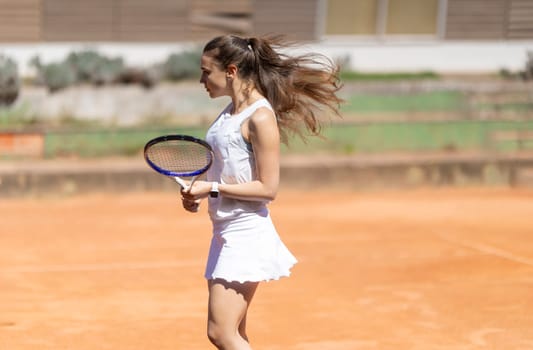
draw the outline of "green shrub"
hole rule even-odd
[[[73,68],[76,73],[78,81],[84,81],[82,82],[90,81],[93,73],[97,67],[100,63],[101,57],[97,52],[88,50],[88,51],[77,52],[73,52],[68,55],[65,61],[65,63],[69,65]]]
[[[74,52],[69,54],[65,62],[74,68],[77,76],[77,81],[82,82],[89,82],[96,85],[109,84],[115,82],[124,69],[124,64],[122,58],[110,58],[100,55],[98,52],[90,50],[84,50],[86,51]]]
[[[46,85],[50,92],[55,92],[62,89],[69,87],[77,82],[77,76],[75,71],[69,64],[63,63],[53,63],[46,65],[42,66],[40,72],[42,81]]]
[[[11,59],[3,55],[0,55],[0,106],[8,106],[12,104],[17,98],[19,93],[20,85],[20,81],[19,77],[17,64]]]
[[[183,51],[185,52],[171,54],[167,59],[164,64],[164,70],[166,78],[173,81],[186,79],[199,77],[199,69],[201,54],[199,51]]]
[[[123,84],[139,84],[147,89],[151,88],[157,84],[161,80],[161,76],[160,69],[156,66],[145,69],[141,68],[126,68],[123,70],[118,78],[117,82]]]
[[[188,51],[172,54],[162,63],[156,64],[148,68],[130,67],[125,66],[122,58],[111,58],[104,56],[93,50],[83,50],[85,51],[72,52],[62,61],[45,65],[41,64],[38,55],[29,62],[38,70],[37,82],[46,86],[52,92],[62,89],[74,84],[84,82],[99,85],[116,83],[129,84],[140,84],[146,88],[154,87],[162,78],[174,81],[199,77],[199,64],[201,55],[200,51]]]
[[[113,58],[115,59],[104,58],[91,74],[90,80],[93,84],[97,85],[101,85],[110,84],[116,82],[124,70],[124,64],[122,58]]]
[[[74,52],[70,53],[64,61],[43,65],[38,56],[34,57],[30,62],[38,71],[37,81],[47,86],[51,93],[77,83],[85,82],[97,85],[110,84],[118,81],[125,68],[122,58],[109,58],[101,55],[95,51],[87,50],[86,51]]]

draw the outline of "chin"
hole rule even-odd
[[[224,96],[223,95],[219,94],[217,94],[213,92],[210,91],[209,93],[209,97],[214,99],[220,97]]]

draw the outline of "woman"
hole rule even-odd
[[[235,36],[220,36],[206,44],[201,60],[201,81],[211,98],[229,96],[232,100],[210,127],[205,138],[215,151],[215,162],[207,174],[207,181],[196,181],[188,191],[182,191],[183,205],[186,210],[196,212],[201,200],[209,196],[209,213],[213,226],[213,235],[205,274],[209,291],[208,316],[208,338],[219,349],[251,349],[246,333],[246,314],[259,282],[278,279],[289,274],[296,260],[279,238],[269,215],[267,203],[275,199],[279,183],[280,141],[286,142],[288,133],[302,134],[305,129],[312,134],[320,134],[318,115],[326,107],[337,113],[340,100],[337,96],[337,69],[328,61],[319,61],[320,56],[289,57],[278,52],[285,45],[277,38],[242,38]]]

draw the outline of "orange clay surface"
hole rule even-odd
[[[283,239],[299,260],[290,278],[261,284],[249,311],[248,330],[254,349],[282,350],[381,349],[445,350],[482,349],[521,350],[533,349],[533,189],[431,189],[388,192],[298,192],[284,188],[271,206],[273,217]],[[210,226],[204,206],[198,215],[183,212],[176,193],[137,193],[116,195],[95,194],[62,198],[0,200],[0,350],[40,349],[112,349],[117,350],[154,349],[212,349],[205,335],[207,290],[203,272],[210,236]]]

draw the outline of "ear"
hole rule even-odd
[[[230,64],[226,69],[226,77],[232,79],[236,77],[238,69],[235,64]]]

